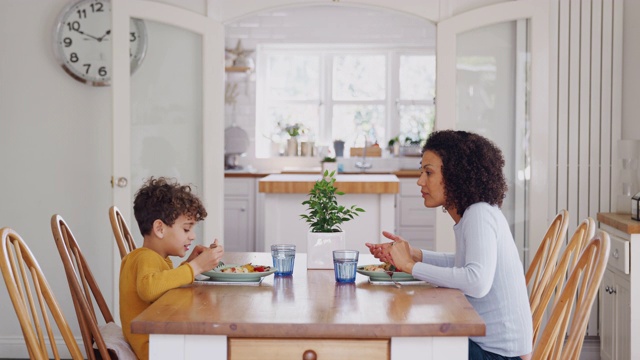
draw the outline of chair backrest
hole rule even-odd
[[[74,305],[88,359],[97,359],[92,344],[96,344],[99,355],[102,359],[111,359],[114,353],[110,353],[100,332],[98,319],[96,315],[94,303],[98,308],[105,323],[115,322],[99,287],[81,250],[69,227],[61,216],[53,215],[51,221],[51,227],[54,239],[63,264]]]
[[[0,233],[2,244],[0,251],[0,266],[6,286],[20,324],[30,359],[46,360],[51,356],[55,359],[60,359],[60,354],[53,331],[55,325],[62,336],[71,357],[75,359],[83,359],[83,355],[44,275],[36,259],[23,239],[13,230],[9,228],[1,228]],[[52,317],[55,323],[51,322]]]
[[[544,315],[550,302],[554,307],[557,302],[562,289],[565,283],[578,261],[579,257],[589,240],[594,237],[596,230],[596,223],[590,216],[581,222],[574,232],[567,245],[561,253],[559,260],[547,285],[543,290],[539,303],[533,314],[533,337],[535,345],[542,324],[544,319]]]
[[[548,282],[555,267],[558,256],[568,228],[569,215],[566,210],[561,210],[555,217],[548,228],[542,241],[525,275],[526,283],[529,290],[529,299],[532,313],[534,313],[539,303],[543,290]]]
[[[549,320],[534,347],[532,359],[555,359],[578,360],[580,355],[593,303],[598,293],[601,282],[605,272],[610,250],[610,243],[609,234],[599,229],[595,235],[582,252],[553,309]]]
[[[127,224],[121,213],[115,205],[110,207],[109,212],[109,216],[112,228],[121,257],[122,258],[132,251],[136,249],[137,247]]]

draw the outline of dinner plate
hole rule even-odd
[[[209,277],[209,281],[241,282],[255,282],[260,281],[260,278],[273,274],[276,270],[273,266],[269,271],[262,272],[242,273],[225,273],[221,270],[231,267],[242,266],[241,264],[225,264],[224,266],[218,267],[212,270],[204,272],[202,274]]]
[[[402,272],[393,272],[393,276],[389,276],[386,272],[382,271],[365,271],[364,268],[366,266],[358,266],[356,271],[362,275],[369,276],[370,280],[377,281],[382,281],[392,279],[396,281],[412,281],[417,280],[412,275]]]

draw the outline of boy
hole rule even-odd
[[[143,246],[133,251],[123,258],[121,264],[119,285],[120,295],[120,317],[124,335],[139,359],[149,359],[149,336],[145,334],[131,334],[130,324],[132,320],[168,290],[193,283],[195,275],[216,267],[224,253],[223,247],[217,244],[217,238],[209,248],[197,244],[188,259],[175,269],[169,256],[184,257],[195,237],[193,230],[196,223],[206,217],[207,213],[201,202],[191,191],[191,186],[182,185],[162,177],[155,179],[151,177],[136,193],[134,203],[134,214],[144,241]]]

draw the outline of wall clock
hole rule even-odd
[[[54,50],[56,58],[64,70],[76,80],[94,86],[109,86],[111,81],[111,55],[112,51],[111,22],[111,0],[80,0],[73,2],[66,6],[60,14],[56,23],[56,30],[54,36]],[[130,68],[132,74],[139,67],[146,53],[147,41],[147,34],[145,25],[142,20],[132,18],[130,22],[129,38],[130,42]]]

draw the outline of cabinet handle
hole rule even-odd
[[[317,355],[315,351],[309,349],[304,352],[303,355],[302,359],[305,360],[317,360]]]
[[[247,210],[245,208],[241,208],[240,210],[241,212],[245,212]]]
[[[615,249],[612,254],[612,255],[615,259],[619,259],[619,254],[618,249]]]
[[[605,287],[605,292],[610,293],[610,287],[608,286]]]

